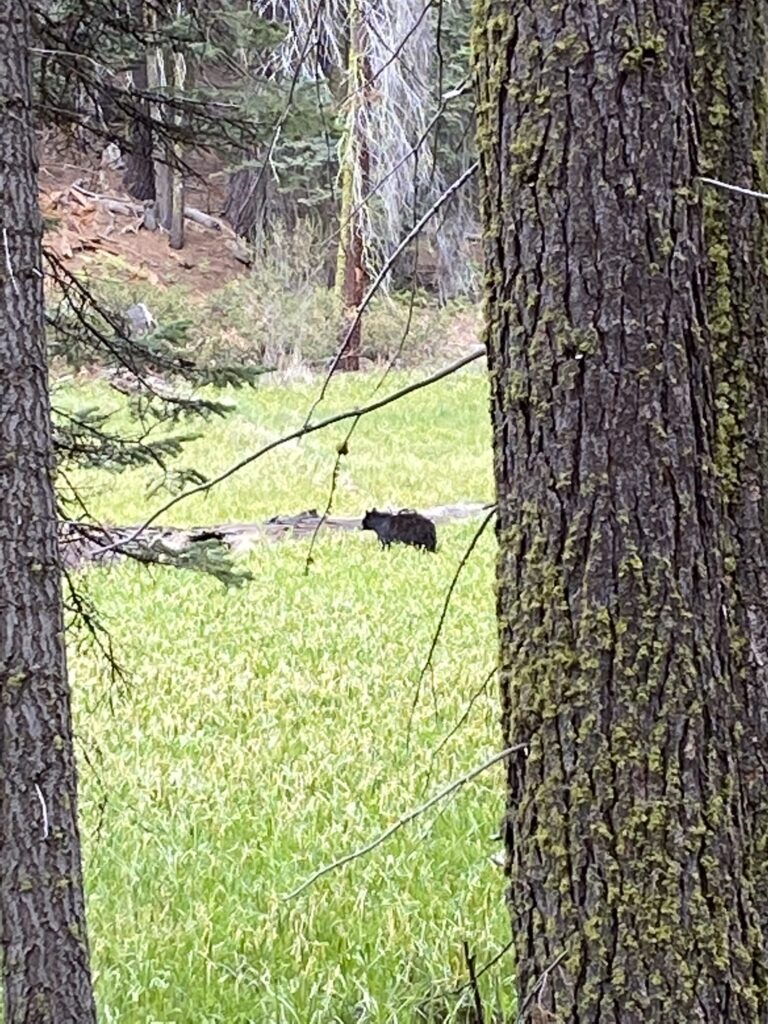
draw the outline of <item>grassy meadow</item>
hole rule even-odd
[[[405,734],[415,687],[453,573],[478,524],[478,520],[439,527],[436,557],[405,548],[381,552],[372,533],[321,534],[309,574],[305,574],[307,541],[263,542],[240,557],[255,578],[243,588],[227,591],[211,578],[126,565],[88,570],[78,578],[102,616],[129,682],[111,681],[95,651],[72,631],[70,649],[81,776],[81,808],[93,960],[101,1020],[123,1024],[404,1024],[470,1021],[463,941],[482,965],[508,940],[503,873],[488,861],[502,806],[502,772],[496,766],[359,860],[327,875],[291,901],[284,897],[318,868],[363,844],[443,785],[489,757],[500,745],[494,684],[474,703],[463,725],[449,738],[494,662],[493,530],[487,530],[461,578],[414,716],[409,750]],[[486,381],[480,368],[470,368],[361,421],[341,468],[334,512],[355,514],[373,505],[398,507],[493,499]],[[197,525],[253,520],[325,505],[341,426],[282,447],[208,494],[181,502],[164,521]],[[213,475],[250,451],[302,423],[319,382],[285,383],[266,379],[256,390],[227,392],[234,415],[209,425],[180,460]],[[138,523],[164,499],[148,494],[152,473],[81,471],[74,476],[92,511],[113,523]],[[367,401],[378,378],[369,374],[335,380],[319,416]],[[480,981],[487,1009],[509,1016],[511,959],[507,953]],[[104,400],[121,422],[118,398],[95,385],[57,391],[57,405]],[[415,375],[393,374],[383,387],[393,390]]]

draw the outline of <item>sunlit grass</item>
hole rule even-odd
[[[482,372],[471,368],[363,418],[354,434],[339,474],[334,510],[341,514],[358,512],[375,503],[381,507],[428,506],[448,502],[489,500],[493,498],[487,383]],[[279,513],[325,507],[336,452],[350,425],[347,421],[275,449],[207,495],[189,499],[159,520],[180,525],[259,519]],[[319,391],[318,381],[285,387],[265,377],[255,389],[220,392],[215,396],[233,404],[234,414],[203,427],[182,425],[178,432],[204,431],[204,437],[188,445],[180,463],[200,469],[209,477],[220,473],[242,457],[302,425]],[[88,473],[72,474],[81,484],[93,513],[119,523],[132,522],[149,510],[147,490],[157,479],[157,471],[149,469],[120,477]],[[373,396],[377,375],[347,376],[334,383],[314,417],[319,419],[367,403]],[[120,397],[102,387],[90,387],[57,397],[60,404],[77,405],[97,402],[114,412],[114,429],[125,426]],[[397,390],[418,376],[392,373],[375,397]]]
[[[453,990],[467,979],[461,942],[467,940],[480,965],[509,938],[501,872],[488,860],[502,805],[502,772],[497,766],[369,855],[320,880],[291,903],[283,898],[317,868],[365,842],[444,783],[489,757],[499,746],[497,697],[492,685],[430,767],[431,753],[460,717],[494,661],[493,533],[487,530],[462,577],[414,717],[410,748],[405,733],[415,687],[450,579],[478,523],[441,526],[436,557],[400,547],[383,554],[370,534],[321,535],[311,573],[304,575],[307,542],[261,543],[246,558],[255,580],[243,589],[228,592],[211,579],[129,565],[89,571],[83,578],[133,679],[127,693],[109,685],[91,654],[70,644],[81,767],[82,811],[93,957],[101,1017],[105,1022],[295,1022],[306,1023],[467,1021]],[[419,506],[491,496],[485,385],[481,375],[465,374],[362,423],[340,481],[339,508],[357,512],[370,503]],[[257,466],[204,501],[183,503],[168,518],[177,523],[251,519],[323,504],[337,439],[320,434]],[[238,415],[196,445],[209,473],[302,419],[317,385],[237,393]],[[138,522],[150,509],[139,473],[115,477],[81,474],[99,511],[113,521]],[[481,980],[487,1005],[510,1010],[509,957]],[[346,378],[337,386],[327,410],[363,400],[372,380]]]

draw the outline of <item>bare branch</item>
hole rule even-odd
[[[343,441],[338,447],[331,478],[331,484],[325,510],[312,536],[305,564],[305,574],[309,572],[316,539],[321,527],[331,512],[336,491],[342,458],[349,453],[349,443],[362,417],[357,416],[353,421]],[[392,370],[399,359],[409,334],[413,315],[416,291],[416,272],[415,267],[411,287],[407,319],[398,345],[373,389],[372,394],[376,394],[383,385]]]
[[[479,687],[473,692],[459,718],[451,729],[445,734],[431,754],[424,785],[424,790],[428,786],[435,761],[439,753],[466,722],[475,704],[486,691],[489,683],[497,673],[496,665],[487,673]]]
[[[442,631],[452,596],[460,576],[478,542],[490,521],[496,513],[496,505],[494,505],[476,530],[455,571],[445,597],[443,606],[427,657],[418,677],[406,729],[406,749],[409,749],[413,718],[420,694],[422,682],[426,673],[431,666],[433,656]]]
[[[506,953],[512,949],[514,940],[509,940],[497,953],[478,970],[475,971],[475,979],[479,979],[484,974],[498,963]],[[459,995],[472,985],[471,979],[453,990],[452,995]]]
[[[479,167],[480,162],[476,161],[455,180],[403,238],[386,261],[373,281],[348,329],[345,337],[335,356],[327,374],[318,397],[313,404],[307,417],[308,424],[317,407],[324,398],[330,381],[347,349],[350,340],[364,312],[399,256],[413,239],[418,236],[425,225],[450,198],[472,177]]]
[[[566,950],[563,950],[544,970],[528,994],[519,1011],[517,1018],[517,1024],[521,1024],[528,1008],[536,995],[544,986],[550,973],[566,956]]]
[[[417,154],[427,139],[432,130],[444,115],[450,101],[472,91],[472,83],[468,81],[462,83],[455,89],[445,95],[438,109],[411,148],[399,157],[389,168],[369,189],[359,202],[354,205],[347,220],[342,222],[329,234],[324,238],[324,245],[338,238],[339,234],[348,226],[350,219],[354,217],[370,199],[378,193],[393,175],[397,173],[406,162]]]
[[[250,194],[254,194],[258,191],[268,166],[272,167],[273,154],[282,130],[291,112],[295,93],[304,64],[311,45],[312,33],[315,29],[327,0],[317,0],[314,6],[308,34],[290,80],[287,98],[280,115],[274,123],[264,159],[261,164],[257,177],[249,187]]]
[[[284,897],[285,902],[295,898],[322,877],[339,868],[369,853],[382,844],[397,831],[420,816],[446,797],[451,795],[485,771],[505,758],[526,748],[526,744],[518,744],[498,752],[481,764],[445,786],[423,804],[405,814],[372,841],[333,862],[326,865],[311,875],[299,886]]]
[[[464,939],[463,944],[463,949],[469,976],[469,980],[468,985],[472,992],[475,1009],[475,1018],[476,1024],[484,1024],[485,1018],[481,995],[477,979],[478,977],[475,967],[475,957],[471,954],[468,941]]]
[[[341,467],[341,460],[348,452],[348,444],[355,429],[360,420],[358,415],[353,421],[344,439],[338,447],[331,476],[331,484],[325,508],[312,534],[305,563],[305,575],[308,574],[313,560],[313,553],[317,537],[321,528],[329,517],[331,513]],[[378,389],[378,384],[374,391]]]
[[[755,198],[768,200],[768,193],[758,191],[734,185],[712,178],[699,176],[698,180],[703,183],[719,188],[747,196]]]

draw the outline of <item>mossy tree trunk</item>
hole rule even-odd
[[[346,346],[338,365],[340,369],[354,371],[360,368],[362,326],[358,313],[364,298],[368,277],[365,252],[365,212],[360,205],[368,190],[370,159],[366,136],[365,113],[370,76],[370,64],[367,52],[367,34],[365,20],[364,0],[351,0],[349,7],[349,40],[346,83],[347,124],[342,146],[341,174],[340,228],[336,275],[336,289],[340,314],[340,342]]]
[[[747,800],[752,782],[752,715],[743,705],[743,676],[727,569],[732,545],[717,472],[717,397],[706,322],[705,252],[695,178],[697,141],[689,6],[673,0],[613,0],[609,3],[478,0],[474,36],[485,248],[488,351],[498,500],[500,668],[504,745],[524,744],[525,751],[509,762],[505,837],[521,1021],[620,1024],[678,1021],[735,1024],[768,1020],[764,944]]]
[[[704,188],[705,232],[709,262],[708,301],[717,402],[717,469],[724,493],[732,546],[728,567],[736,597],[732,611],[739,641],[735,651],[741,660],[739,684],[752,755],[745,800],[751,829],[750,868],[756,875],[763,933],[768,934],[768,711],[768,411],[768,203],[709,186]],[[696,6],[695,34],[697,58],[696,83],[701,114],[702,174],[725,182],[768,192],[768,9],[762,0],[746,0],[739,4],[702,3]]]
[[[56,511],[52,478],[53,454],[45,352],[41,255],[41,223],[37,202],[36,164],[30,69],[30,3],[26,0],[0,0],[0,281],[0,855],[0,922],[5,1024],[89,1024],[95,1020],[89,968],[77,817],[76,778],[64,644]]]

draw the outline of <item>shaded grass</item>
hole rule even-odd
[[[81,579],[101,610],[133,679],[128,693],[110,692],[91,655],[70,644],[77,727],[81,750],[82,811],[92,947],[101,1020],[126,1024],[153,1022],[382,1022],[470,1021],[451,990],[466,980],[461,941],[467,940],[481,965],[509,938],[501,872],[487,861],[502,805],[502,769],[498,766],[368,856],[325,878],[290,904],[282,898],[316,868],[368,840],[407,809],[422,802],[430,754],[459,717],[494,660],[495,640],[492,579],[495,541],[487,530],[459,584],[414,720],[410,753],[404,731],[415,686],[453,570],[478,524],[441,527],[441,551],[434,557],[401,547],[382,554],[370,534],[320,535],[313,572],[304,576],[307,542],[259,545],[246,557],[255,581],[240,591],[226,591],[209,578],[126,565],[91,571]],[[490,476],[484,380],[468,373],[361,424],[340,492],[340,506],[355,511],[372,502],[417,505],[489,496]],[[187,523],[252,518],[322,504],[335,448],[323,434],[256,468],[252,477],[178,509]],[[302,419],[313,387],[268,387],[238,402],[238,417],[199,443],[210,473],[264,435]],[[429,793],[499,749],[497,696],[492,685],[463,728],[439,751]],[[81,475],[113,521],[136,521],[148,512],[138,472],[104,481],[93,473]],[[488,1004],[509,1008],[509,957],[481,981]],[[367,394],[371,380],[344,378],[326,411]]]

